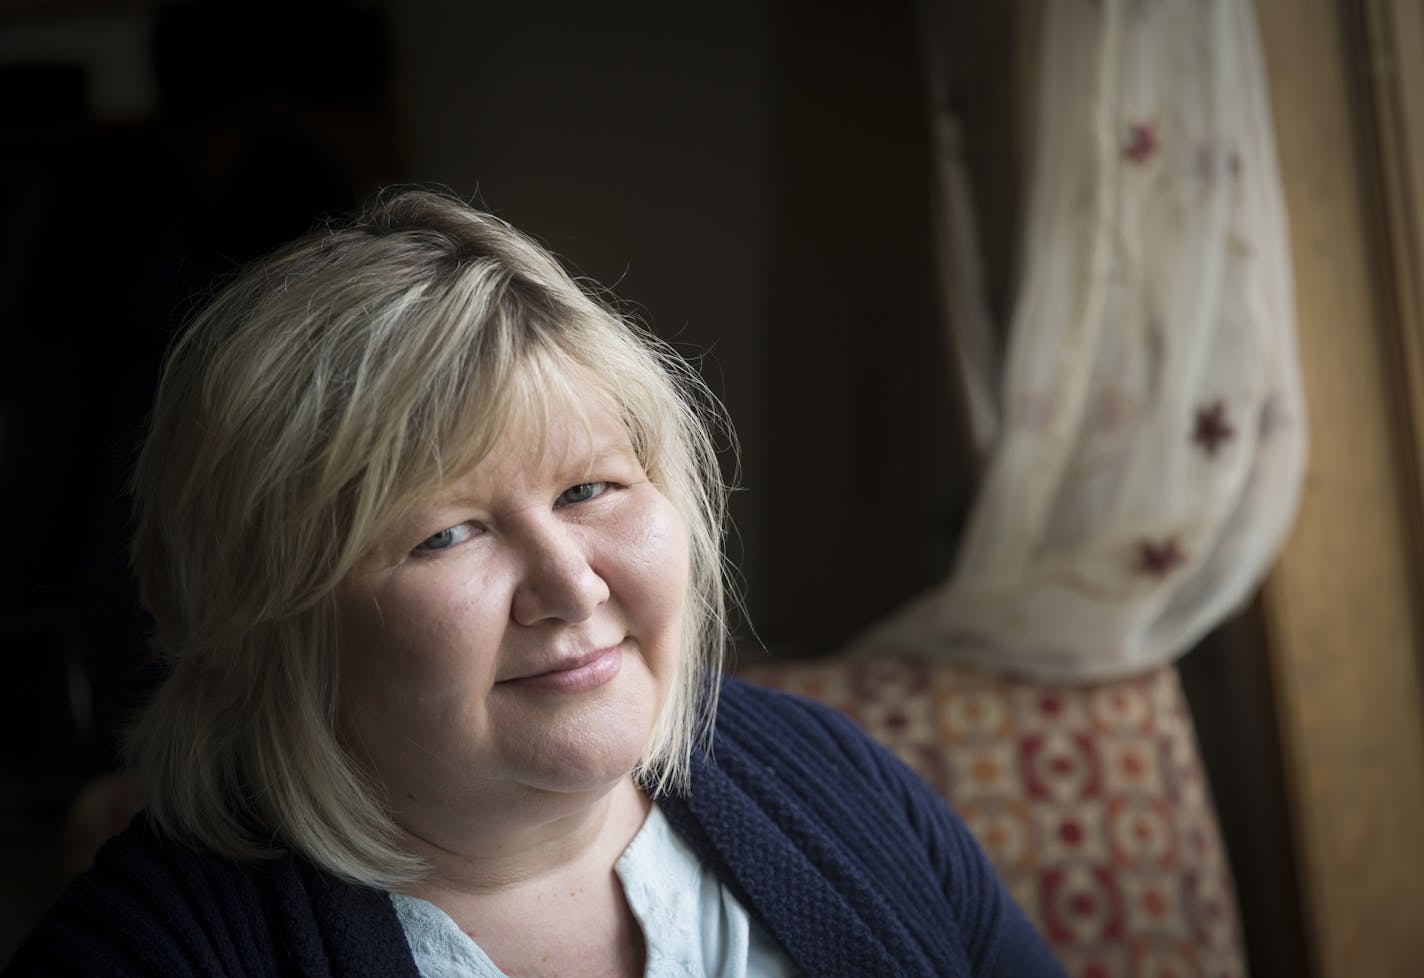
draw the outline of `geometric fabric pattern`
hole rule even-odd
[[[1071,978],[1246,978],[1233,886],[1191,721],[1173,665],[1128,679],[1085,686],[1048,685],[992,676],[970,667],[904,655],[858,656],[779,663],[738,670],[741,678],[808,697],[841,710],[909,765],[959,813],[985,850],[1008,890],[1055,951]]]

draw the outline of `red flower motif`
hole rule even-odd
[[[1210,405],[1197,410],[1193,440],[1210,456],[1214,456],[1223,443],[1234,437],[1236,429],[1227,421],[1225,401],[1218,400]]]
[[[1171,537],[1159,542],[1144,540],[1140,541],[1138,547],[1138,562],[1135,568],[1137,572],[1160,579],[1164,578],[1185,561],[1187,556],[1181,549],[1175,537]]]
[[[1129,136],[1123,147],[1123,156],[1137,164],[1145,164],[1155,156],[1160,147],[1157,135],[1157,122],[1141,122],[1129,124]]]

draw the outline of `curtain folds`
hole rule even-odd
[[[950,578],[862,636],[855,647],[932,653],[1043,681],[1115,679],[1170,661],[1251,596],[1282,543],[1296,508],[1305,456],[1305,420],[1294,335],[1293,291],[1287,233],[1259,40],[1250,0],[1048,0],[1039,21],[1041,42],[1017,281],[1009,324],[992,322],[982,291],[974,221],[956,120],[940,107],[935,113],[941,260],[973,427],[985,458],[981,484]]]

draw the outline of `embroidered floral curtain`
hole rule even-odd
[[[940,112],[941,237],[949,303],[985,465],[981,484],[951,578],[863,637],[861,648],[926,650],[1041,680],[1098,680],[1126,675],[1173,659],[1249,597],[1282,543],[1296,508],[1305,452],[1304,414],[1295,348],[1291,268],[1260,45],[1250,0],[1050,0],[1044,5],[1033,142],[1017,285],[1005,344],[993,342],[1005,327],[989,321],[978,279],[974,224],[952,118]]]

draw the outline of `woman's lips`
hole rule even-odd
[[[573,660],[567,664],[535,674],[503,681],[499,685],[527,690],[567,693],[581,692],[595,688],[612,680],[621,669],[623,647],[621,643]]]

